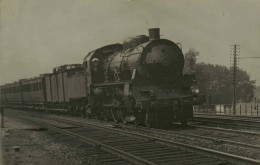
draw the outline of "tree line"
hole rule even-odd
[[[194,49],[191,49],[184,55],[185,59],[184,74],[195,74],[196,81],[201,93],[206,95],[207,99],[207,103],[212,104],[231,104],[233,101],[233,68],[229,68],[223,65],[218,65],[208,64],[203,62],[197,63],[197,57],[199,56],[199,52]],[[242,102],[246,103],[251,102],[254,98],[255,81],[250,79],[250,75],[245,71],[240,68],[237,70],[236,87],[236,98],[237,102]]]

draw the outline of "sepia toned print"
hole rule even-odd
[[[74,1],[68,0],[0,0],[1,13],[0,36],[0,101],[1,117],[0,164],[168,164],[260,164],[260,140],[259,136],[260,100],[259,53],[260,35],[259,2],[255,0],[228,1],[180,0],[167,1],[127,0],[78,0]]]

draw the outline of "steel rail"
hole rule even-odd
[[[194,113],[194,117],[199,116],[213,116],[225,118],[230,118],[237,119],[235,118],[240,119],[238,118],[243,119],[250,119],[248,120],[253,119],[258,119],[260,122],[259,117],[260,116],[241,116],[235,115],[237,116],[231,115],[226,115],[216,114],[212,114],[198,113]]]
[[[260,117],[251,117],[237,116],[217,115],[200,114],[195,114],[194,117],[195,118],[204,118],[213,119],[226,120],[235,121],[246,122],[260,124]]]
[[[245,131],[235,130],[228,129],[222,128],[216,127],[218,128],[214,127],[210,127],[204,126],[192,125],[191,123],[191,126],[199,128],[207,129],[220,131],[225,132],[231,132],[243,134],[248,134],[253,135],[260,136],[260,133],[254,132]]]
[[[198,122],[212,123],[215,124],[222,124],[227,125],[234,126],[238,127],[239,126],[246,128],[249,128],[260,129],[260,124],[259,126],[257,125],[252,125],[253,123],[248,124],[238,123],[229,123],[224,121],[228,121],[230,119],[224,119],[226,120],[220,119],[215,119],[219,121],[216,121],[212,120],[215,118],[202,118],[200,119],[193,119],[193,121]],[[257,124],[259,124],[258,122]]]

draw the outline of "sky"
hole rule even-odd
[[[65,64],[82,63],[83,59],[88,52],[105,45],[116,43],[122,43],[125,38],[142,34],[148,35],[148,29],[156,27],[160,28],[161,34],[161,38],[169,39],[177,43],[181,43],[185,54],[191,47],[200,52],[198,62],[224,65],[230,67],[230,48],[232,44],[240,44],[240,57],[260,56],[260,0],[254,0],[156,0],[0,0],[0,84],[9,83],[24,78],[31,78],[40,74],[52,72],[52,68]],[[256,59],[241,59],[239,63],[240,68],[247,71],[250,75],[252,80],[256,80],[256,85],[260,86],[260,58]]]

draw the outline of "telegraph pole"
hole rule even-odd
[[[237,83],[236,79],[237,75],[238,63],[238,59],[239,59],[238,55],[239,51],[238,52],[239,46],[240,45],[235,44],[231,46],[233,47],[232,48],[231,51],[232,49],[231,53],[232,51],[231,55],[233,59],[233,63],[231,63],[233,70],[233,114],[236,114],[236,81]]]

